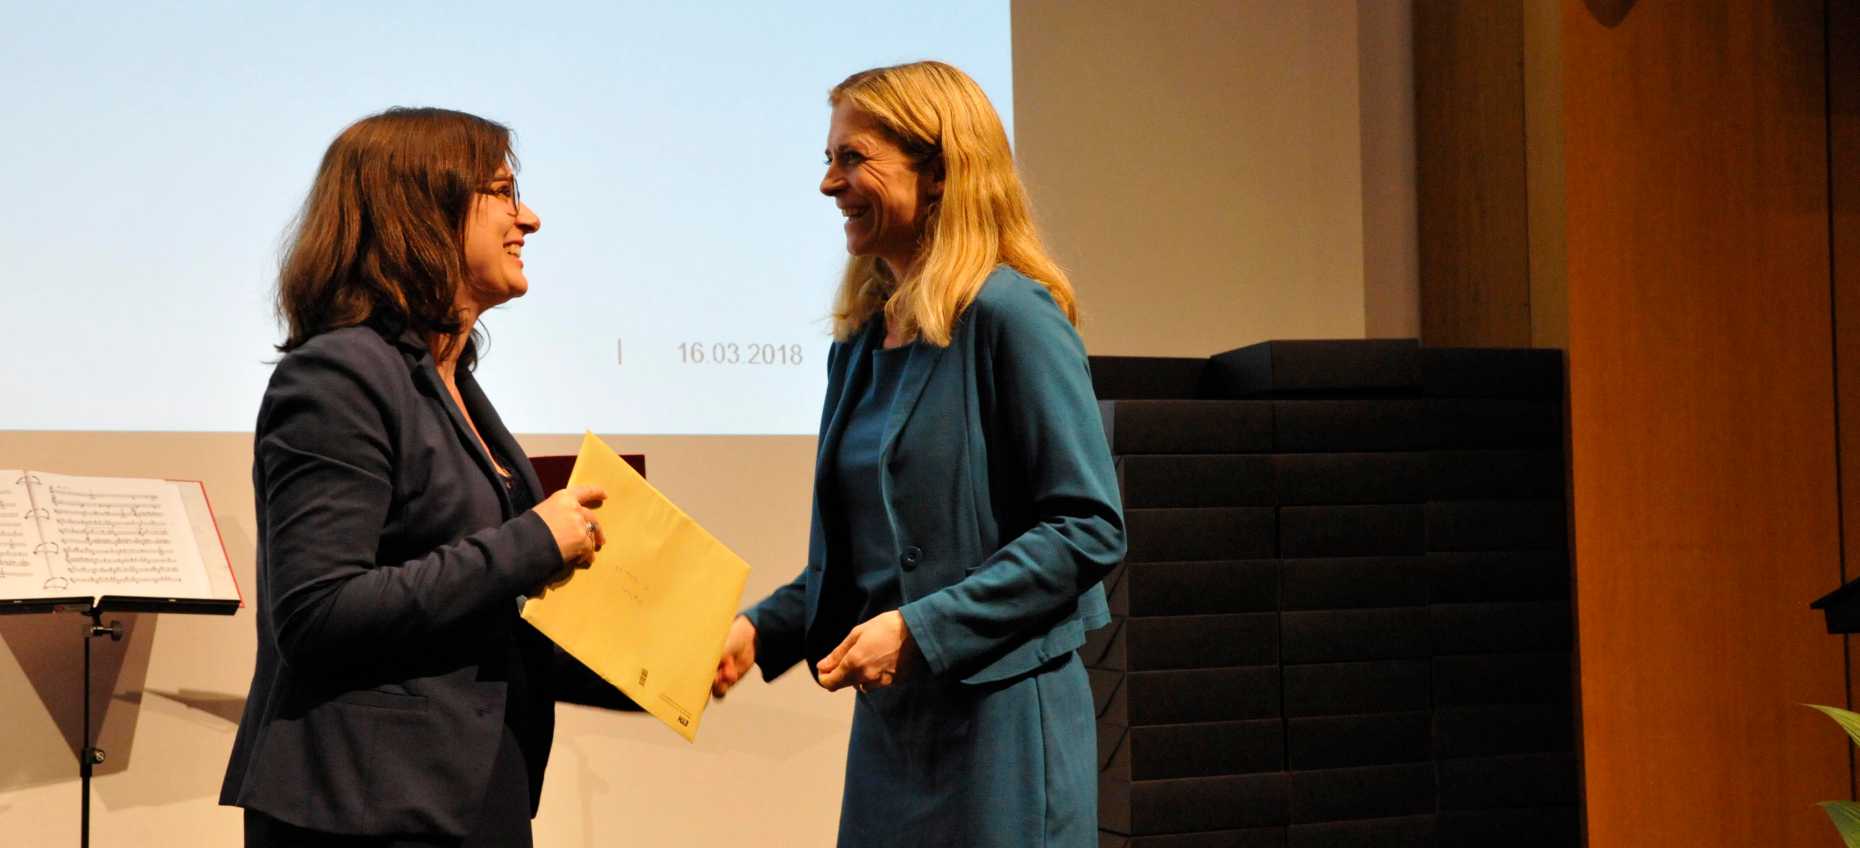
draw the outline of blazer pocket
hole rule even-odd
[[[427,706],[427,697],[420,695],[391,692],[378,689],[365,689],[345,692],[337,696],[334,701],[345,704],[386,710],[416,712],[423,712]]]

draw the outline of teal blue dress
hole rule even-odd
[[[1046,749],[1075,750],[1079,739],[1094,739],[1095,724],[1087,678],[1075,653],[1012,685],[976,688],[922,677],[857,695],[838,839],[841,846],[966,845],[1021,846],[1095,844],[1095,783],[1077,778],[1095,773],[1093,761],[1047,764]],[[904,348],[871,350],[863,373],[854,371],[852,391],[859,398],[846,421],[832,464],[833,500],[841,516],[847,568],[830,570],[822,614],[850,627],[899,607],[900,593],[894,538],[881,495],[881,439],[911,348]],[[1047,781],[1044,769],[1069,769],[1082,773],[1071,779]],[[1027,804],[998,804],[1002,795],[1027,799]],[[1071,737],[1068,744],[1048,744],[1048,734]]]
[[[850,628],[879,614],[897,609],[900,604],[898,569],[894,554],[895,540],[882,502],[880,457],[883,432],[911,347],[870,350],[868,369],[857,377],[864,384],[854,389],[859,399],[848,419],[832,465],[833,497],[844,520],[841,543],[851,552],[844,569],[834,568],[829,607],[825,612]]]
[[[1100,581],[1124,556],[1123,517],[1082,343],[1043,287],[1006,267],[997,269],[958,322],[947,348],[921,343],[884,351],[882,317],[829,353],[808,564],[798,577],[746,612],[757,627],[757,663],[769,680],[801,661],[810,670],[860,622],[896,608],[902,616],[922,657],[895,685],[856,694],[839,829],[840,846],[977,846],[1087,848],[1097,845],[1095,712],[1078,649],[1087,633],[1110,619]]]

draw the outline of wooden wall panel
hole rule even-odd
[[[1553,0],[1520,0],[1524,10],[1525,147],[1528,203],[1529,276],[1529,310],[1532,346],[1568,349],[1568,295],[1565,262],[1565,170],[1561,36],[1561,7]]]
[[[1828,6],[1830,219],[1831,253],[1835,313],[1843,535],[1843,581],[1860,576],[1860,3],[1834,1]],[[1850,662],[1848,708],[1860,704],[1860,654],[1850,636],[1846,643]],[[1856,796],[1860,798],[1860,773],[1856,773]]]
[[[1847,744],[1826,719],[1797,705],[1845,698],[1841,645],[1805,606],[1835,583],[1839,568],[1829,250],[1825,24],[1823,0],[1727,3],[1640,2],[1612,27],[1599,22],[1582,0],[1564,0],[1563,32],[1574,525],[1588,836],[1590,846],[1804,846],[1836,843],[1815,802],[1848,794]]]
[[[1416,152],[1422,342],[1432,346],[1529,346],[1532,339],[1525,145],[1524,10],[1520,2],[1459,2],[1455,0],[1418,0],[1414,5]]]

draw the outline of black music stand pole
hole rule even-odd
[[[81,793],[81,827],[80,842],[81,848],[89,848],[91,785],[94,766],[103,763],[106,755],[103,750],[93,746],[91,727],[91,640],[106,635],[113,641],[120,641],[123,635],[123,628],[120,621],[111,621],[106,627],[101,620],[102,611],[95,606],[90,606],[85,613],[89,620],[84,625],[84,641],[83,735],[79,758]]]

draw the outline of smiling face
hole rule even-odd
[[[540,228],[540,218],[517,198],[514,176],[507,165],[499,168],[491,182],[480,189],[475,197],[465,225],[464,251],[467,284],[459,293],[460,305],[480,313],[526,293],[528,285],[521,253],[527,236]]]
[[[942,193],[942,181],[922,172],[890,134],[867,114],[844,102],[833,109],[827,146],[827,170],[819,191],[833,199],[845,218],[844,228],[848,253],[858,256],[874,256],[884,261],[896,276],[904,276],[916,259],[930,206]]]

